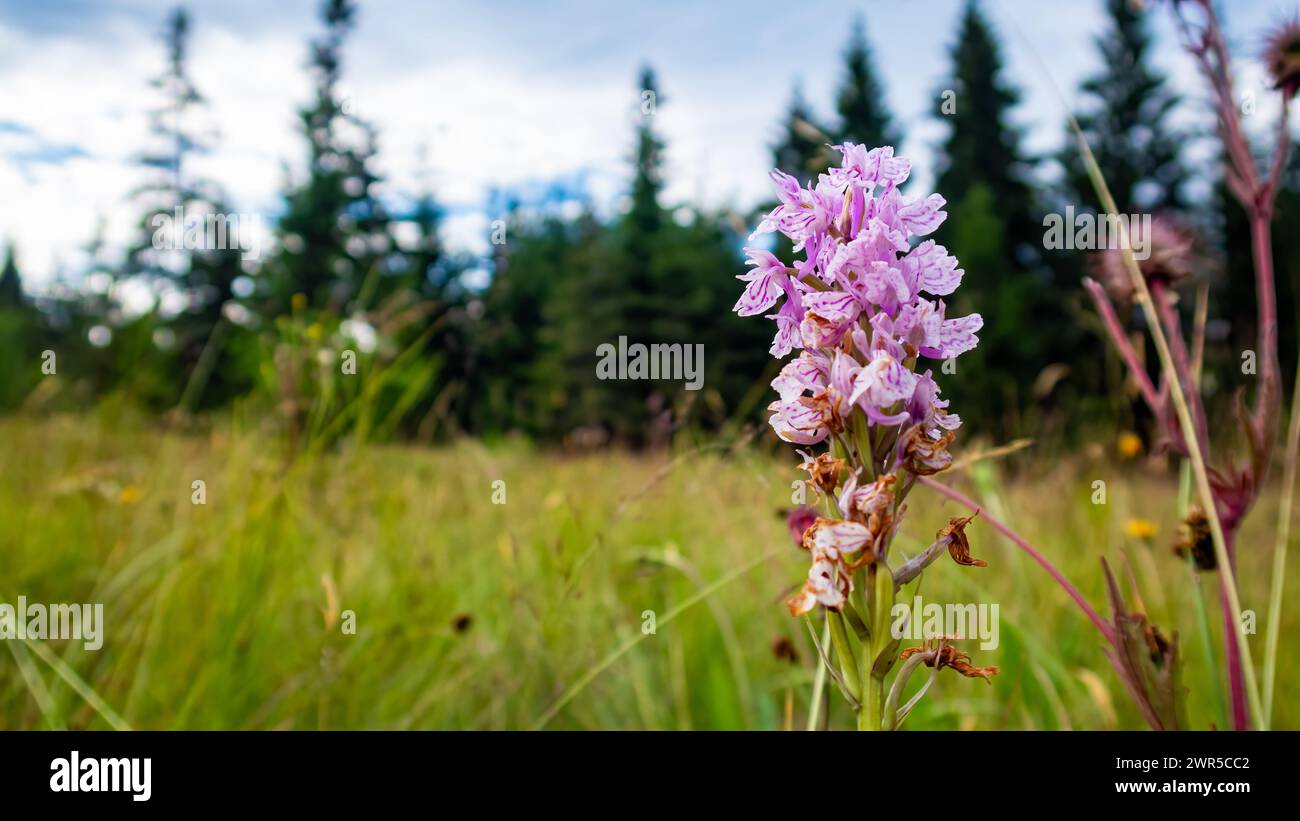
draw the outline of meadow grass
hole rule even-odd
[[[106,624],[104,647],[92,653],[77,642],[5,643],[0,652],[0,728],[277,729],[347,728],[774,729],[805,724],[817,661],[808,631],[781,603],[806,574],[807,556],[793,546],[782,518],[795,477],[789,453],[682,445],[673,452],[637,454],[611,450],[569,457],[510,441],[488,446],[470,439],[440,448],[349,444],[288,463],[281,440],[231,416],[200,431],[164,430],[110,404],[95,413],[0,419],[0,602],[103,602]],[[948,477],[1041,548],[1105,614],[1100,556],[1133,569],[1146,611],[1163,630],[1179,632],[1191,727],[1224,726],[1212,682],[1223,666],[1204,657],[1190,571],[1167,547],[1174,537],[1177,479],[1138,463],[1035,456],[1030,448],[1011,465],[990,460]],[[978,520],[967,531],[985,569],[938,561],[919,582],[928,602],[998,602],[1002,644],[990,652],[968,643],[975,664],[1001,667],[991,685],[944,672],[905,725],[909,729],[1144,729],[1105,658],[1100,636],[1041,569]],[[1254,641],[1262,641],[1277,493],[1268,492],[1239,540],[1243,606],[1260,614]],[[950,517],[964,512],[920,490],[912,495],[896,549],[915,554]],[[1285,651],[1300,621],[1294,608],[1284,608],[1278,690],[1287,693],[1300,677],[1300,662]],[[852,728],[854,716],[836,693],[824,706],[830,728]],[[1150,518],[1159,530],[1151,543],[1124,534],[1131,517]],[[1300,707],[1280,698],[1274,727],[1300,728]],[[792,665],[771,651],[781,636],[792,642],[800,658]],[[1107,504],[1090,501],[1096,479],[1107,482]],[[193,481],[206,484],[206,505],[192,504]],[[1201,580],[1217,632],[1212,579]],[[355,613],[356,635],[343,633],[344,610]],[[505,481],[505,504],[493,504],[495,480]],[[1300,563],[1291,562],[1288,589],[1297,590]]]

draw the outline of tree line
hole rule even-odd
[[[123,254],[110,253],[101,239],[90,243],[86,269],[35,296],[22,288],[16,237],[9,240],[0,274],[0,338],[12,354],[0,363],[0,407],[72,407],[118,396],[155,410],[209,411],[253,405],[274,407],[291,432],[442,439],[451,436],[521,434],[551,443],[656,445],[684,429],[737,430],[761,417],[777,365],[767,354],[767,328],[733,315],[745,237],[767,203],[746,214],[665,200],[664,136],[656,129],[655,112],[673,102],[649,67],[636,78],[637,123],[630,135],[626,207],[610,218],[580,197],[580,209],[522,203],[504,191],[487,260],[448,250],[441,239],[443,211],[427,185],[396,212],[374,169],[378,133],[339,92],[346,44],[358,14],[352,0],[326,0],[308,54],[313,94],[297,113],[307,161],[304,173],[287,179],[270,253],[250,262],[238,248],[160,249],[154,239],[160,215],[230,213],[223,185],[194,173],[194,159],[213,148],[215,125],[189,71],[190,17],[180,8],[167,18],[163,69],[152,83],[151,140],[138,154],[142,183],[128,204],[140,213],[136,242]],[[949,72],[934,93],[933,115],[946,130],[935,150],[937,190],[948,200],[949,219],[937,238],[959,258],[967,278],[953,313],[981,312],[986,319],[980,346],[944,384],[969,427],[995,436],[1075,434],[1097,420],[1132,417],[1121,370],[1108,353],[1078,284],[1092,264],[1086,253],[1045,249],[1043,217],[1071,205],[1083,212],[1098,205],[1070,141],[1058,157],[1032,156],[1014,119],[1021,92],[1006,70],[1002,43],[976,0],[968,0],[952,37]],[[1170,116],[1181,102],[1151,64],[1147,14],[1125,0],[1104,0],[1109,25],[1096,43],[1101,69],[1078,88],[1078,118],[1123,212],[1173,213],[1200,237],[1211,294],[1207,379],[1232,363],[1254,334],[1250,290],[1233,286],[1250,272],[1248,229],[1214,178],[1210,196],[1192,197],[1183,147],[1199,135],[1180,132]],[[832,115],[823,119],[795,86],[771,147],[773,165],[805,182],[829,166],[834,142],[907,145],[873,60],[865,22],[848,27]],[[690,392],[674,381],[607,381],[596,377],[597,349],[618,340],[703,345],[704,389]],[[1277,232],[1284,372],[1293,372],[1300,236]],[[1278,221],[1290,219],[1300,201],[1300,162],[1294,161],[1278,206]],[[148,310],[130,310],[127,285],[146,286]],[[46,383],[41,354],[56,353],[58,382]]]

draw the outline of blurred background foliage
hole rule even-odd
[[[167,21],[160,73],[147,93],[155,140],[140,149],[140,240],[120,259],[93,242],[89,268],[36,295],[22,289],[21,236],[8,239],[0,283],[0,343],[17,354],[0,361],[0,408],[75,409],[111,395],[151,411],[191,413],[249,405],[262,408],[290,435],[350,432],[364,391],[368,437],[438,440],[515,435],[572,447],[660,445],[682,428],[733,432],[760,420],[775,364],[766,353],[771,324],[732,315],[747,234],[760,213],[715,212],[664,200],[664,138],[655,129],[655,113],[673,102],[648,66],[629,88],[627,200],[620,213],[602,217],[590,202],[578,208],[529,204],[500,191],[490,257],[482,260],[444,247],[436,191],[420,190],[400,214],[372,195],[377,133],[339,93],[345,49],[358,10],[347,0],[323,2],[320,33],[309,45],[313,97],[299,110],[306,174],[287,179],[273,247],[249,261],[236,250],[157,251],[151,243],[151,218],[182,206],[189,213],[225,213],[221,181],[196,178],[188,161],[212,145],[205,98],[187,74],[191,19],[179,9]],[[937,190],[948,199],[949,220],[936,237],[960,258],[967,278],[954,310],[985,315],[982,345],[943,384],[971,433],[1006,439],[1025,434],[1076,444],[1113,425],[1145,431],[1130,405],[1127,386],[1079,289],[1091,262],[1080,252],[1044,249],[1043,214],[1094,208],[1094,198],[1072,153],[1047,158],[1026,153],[1015,119],[1019,90],[1003,67],[1003,44],[976,2],[971,1],[952,35],[951,80],[935,91],[935,116],[947,132],[936,148]],[[1173,212],[1199,230],[1211,294],[1206,384],[1212,403],[1226,398],[1255,329],[1245,217],[1208,179],[1213,195],[1194,200],[1181,150],[1192,137],[1169,124],[1178,101],[1151,63],[1147,15],[1125,0],[1104,0],[1111,22],[1096,44],[1103,68],[1078,89],[1079,119],[1124,210]],[[864,20],[847,29],[836,109],[823,118],[794,87],[787,114],[773,127],[772,164],[807,181],[833,161],[826,144],[844,140],[897,143],[903,136],[874,67]],[[596,378],[596,347],[624,335],[631,341],[704,344],[704,390],[685,392],[680,382],[605,382]],[[1300,236],[1276,231],[1283,374],[1293,374]],[[1295,159],[1277,210],[1278,226],[1293,222],[1300,203],[1300,159]],[[345,351],[355,355],[360,373],[384,376],[363,387],[341,371]],[[153,300],[144,310],[122,296],[142,284]],[[55,352],[58,373],[43,382],[43,351]]]

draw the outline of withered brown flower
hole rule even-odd
[[[917,475],[932,475],[948,468],[952,462],[952,456],[948,449],[954,438],[952,431],[946,431],[937,439],[931,437],[925,430],[924,425],[919,423],[910,428],[903,434],[904,464],[907,469]]]
[[[846,463],[844,459],[836,458],[830,453],[824,453],[801,464],[800,468],[808,472],[810,476],[808,481],[823,493],[829,495],[838,486],[840,473],[845,467]]]
[[[899,656],[900,661],[905,660],[910,656],[919,653],[928,653],[929,657],[925,659],[924,664],[934,669],[937,663],[938,668],[948,667],[967,677],[979,677],[991,683],[991,677],[999,673],[998,666],[979,667],[971,665],[969,654],[956,649],[953,645],[941,640],[937,649],[931,649],[925,646],[905,648]]]
[[[840,496],[840,510],[849,520],[864,525],[869,533],[869,548],[857,562],[851,565],[853,569],[882,555],[897,522],[894,507],[895,496],[893,488],[897,477],[891,473],[879,477],[872,483],[858,487],[856,474],[846,482]]]
[[[1174,553],[1185,559],[1190,554],[1197,568],[1202,571],[1214,571],[1218,566],[1209,522],[1202,508],[1194,504],[1189,506],[1188,514],[1180,527],[1178,540],[1173,547]]]
[[[988,562],[971,557],[970,544],[964,530],[965,526],[980,514],[978,509],[972,516],[951,518],[948,525],[939,530],[936,537],[940,539],[949,539],[948,547],[950,555],[957,564],[967,566],[986,567]]]

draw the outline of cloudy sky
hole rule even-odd
[[[656,122],[669,142],[667,201],[748,207],[765,194],[769,147],[796,81],[819,112],[828,116],[853,15],[863,14],[890,105],[906,127],[903,151],[914,159],[922,183],[929,179],[930,153],[944,128],[929,117],[935,94],[942,90],[962,0],[801,0],[797,2],[595,2],[361,0],[359,24],[346,49],[344,91],[357,112],[380,129],[380,168],[394,204],[429,184],[448,212],[447,239],[456,246],[479,251],[487,243],[489,194],[494,188],[538,193],[554,182],[585,187],[598,207],[616,208],[626,180],[638,66],[648,61],[659,73],[662,97]],[[101,226],[110,245],[125,242],[140,211],[127,200],[144,175],[134,160],[147,141],[150,80],[163,66],[160,30],[172,3],[165,0],[0,0],[0,243],[16,239],[29,290],[40,290],[58,270],[73,277],[84,263],[81,249]],[[192,15],[191,72],[220,129],[216,150],[195,163],[194,170],[223,182],[236,209],[275,219],[286,174],[301,174],[305,148],[296,128],[295,109],[310,97],[305,44],[318,30],[315,0],[213,0],[186,4]],[[1060,144],[1064,113],[1054,85],[1070,98],[1079,79],[1098,67],[1093,39],[1105,27],[1099,0],[983,0],[1002,37],[1010,77],[1026,94],[1016,117],[1028,130],[1028,148],[1044,152]],[[1290,0],[1232,0],[1228,13],[1230,35],[1242,58],[1238,92],[1263,91],[1262,76],[1253,58],[1264,30],[1295,8]],[[1191,63],[1179,52],[1166,9],[1156,9],[1157,64],[1189,99],[1183,117],[1195,120],[1202,95]],[[1252,123],[1263,129],[1273,109],[1262,105]]]

